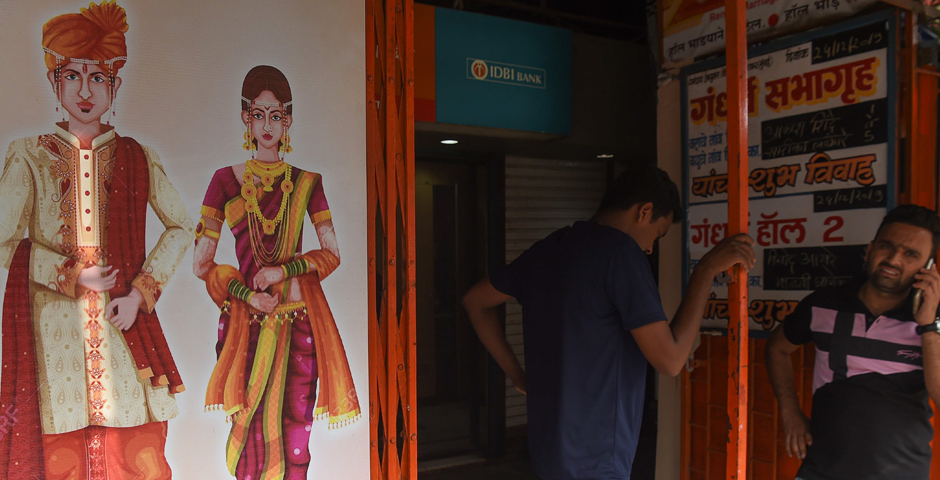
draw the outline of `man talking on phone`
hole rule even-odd
[[[887,214],[866,251],[863,276],[847,286],[817,290],[805,298],[783,324],[772,333],[765,351],[768,374],[780,406],[788,453],[803,460],[797,480],[928,480],[931,462],[932,412],[927,398],[940,399],[940,319],[937,312],[940,301],[940,275],[932,262],[940,245],[940,219],[935,211],[914,205],[900,205]],[[816,350],[811,420],[802,412],[795,389],[791,355],[799,346],[813,341]]]

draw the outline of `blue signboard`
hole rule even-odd
[[[441,8],[437,8],[435,22],[436,52],[436,122],[444,123],[560,134],[571,134],[571,84],[572,32],[563,29]]]

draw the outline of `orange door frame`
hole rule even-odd
[[[367,155],[368,291],[370,465],[372,480],[417,480],[417,429],[415,330],[416,306],[415,302],[414,113],[414,13],[412,0],[366,0],[366,71]]]
[[[939,73],[932,69],[914,68],[915,86],[911,96],[917,99],[914,103],[920,106],[911,116],[913,138],[911,142],[913,151],[909,161],[910,166],[906,176],[909,180],[909,190],[901,196],[904,201],[934,209],[938,209],[938,174],[936,162],[938,111],[938,79]],[[934,416],[932,420],[934,431],[932,449],[936,452],[940,443],[940,408],[931,400]],[[931,479],[940,480],[940,455],[935,454],[932,459],[931,472]]]
[[[730,236],[748,232],[748,179],[749,175],[748,148],[747,50],[746,31],[746,0],[726,0],[726,57],[728,112],[728,192],[729,196],[728,213]],[[729,314],[728,337],[728,415],[727,476],[728,480],[743,480],[747,479],[749,348],[749,321],[747,307],[747,271],[736,266],[733,270],[728,296]]]
[[[936,162],[937,154],[938,110],[938,82],[940,75],[934,68],[918,68],[914,36],[913,16],[909,11],[905,23],[907,36],[904,40],[907,54],[905,58],[903,76],[908,87],[905,93],[905,105],[908,107],[903,119],[908,148],[905,160],[906,167],[901,178],[905,179],[904,184],[899,186],[901,203],[911,203],[934,209],[938,209],[938,187],[940,180]],[[935,434],[931,445],[935,453],[940,445],[940,411],[932,400],[931,405],[935,413],[932,421]],[[940,480],[940,455],[935,454],[932,459],[931,472],[931,479]]]

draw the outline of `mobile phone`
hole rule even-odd
[[[913,300],[913,314],[916,315],[922,303],[923,291],[920,289],[915,289],[915,292]],[[934,258],[930,258],[924,268],[929,270],[933,267],[934,263]]]

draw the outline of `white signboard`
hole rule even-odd
[[[894,80],[889,77],[890,23],[884,18],[822,31],[804,42],[765,48],[766,53],[750,56],[748,66],[750,235],[756,240],[757,266],[749,275],[751,329],[769,330],[791,312],[801,298],[816,288],[845,285],[860,268],[865,245],[871,240],[893,196],[892,104],[888,93]],[[689,272],[704,254],[727,235],[727,99],[724,67],[693,66],[683,73],[685,142],[685,198],[689,206],[685,238]],[[727,285],[715,283],[703,325],[707,328],[727,327]]]
[[[725,0],[664,0],[662,17],[663,57],[666,66],[704,55],[720,52],[725,47]],[[753,0],[747,2],[747,14],[746,25],[749,41],[762,40],[789,33],[803,30],[857,14],[875,4],[876,0]]]

